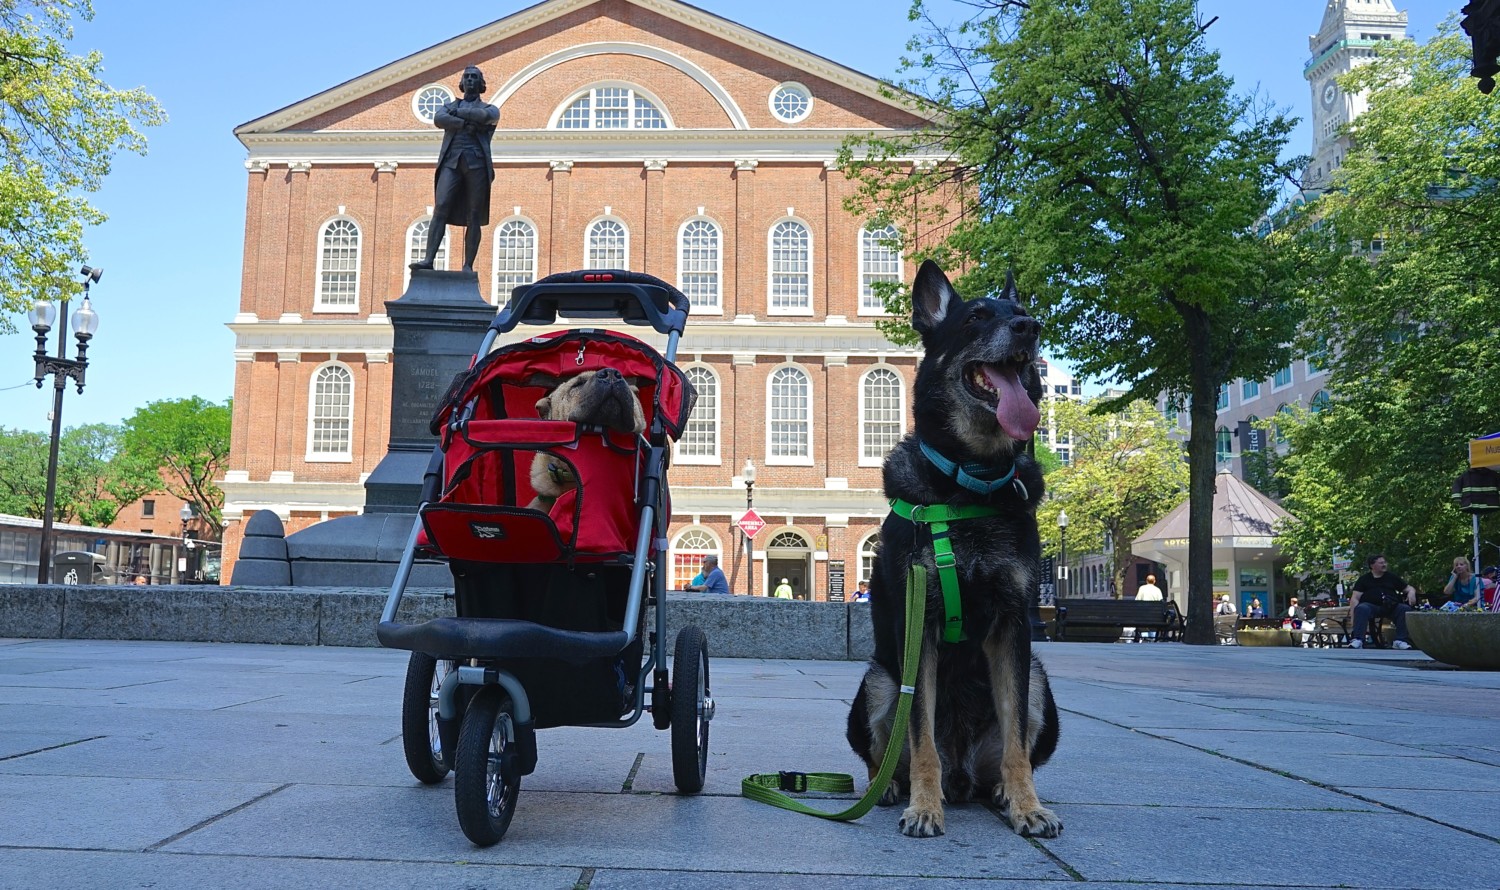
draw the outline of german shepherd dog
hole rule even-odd
[[[925,630],[909,728],[899,767],[881,803],[890,806],[909,790],[909,804],[898,825],[908,837],[930,837],[944,834],[943,802],[988,798],[1020,836],[1055,837],[1063,829],[1059,817],[1041,805],[1034,788],[1032,772],[1052,755],[1059,736],[1058,715],[1045,671],[1031,651],[1028,609],[1039,583],[1040,541],[1034,510],[1044,490],[1040,467],[1023,448],[1039,424],[1042,387],[1036,364],[1040,326],[1020,305],[1012,279],[999,296],[964,301],[935,262],[922,264],[914,283],[912,323],[926,349],[915,378],[914,429],[889,454],[882,469],[885,495],[919,505],[983,505],[998,509],[995,515],[952,521],[949,531],[960,589],[965,639],[953,644],[942,640],[945,610],[930,530],[892,512],[884,521],[870,591],[875,650],[848,717],[847,740],[875,777],[890,738],[901,681],[908,568],[917,561],[927,569]]]

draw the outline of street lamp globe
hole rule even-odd
[[[1068,525],[1068,518],[1065,510],[1059,512],[1057,522],[1059,529],[1066,529]]]
[[[747,486],[753,486],[756,480],[756,467],[750,459],[747,459],[742,470],[742,478]]]
[[[85,341],[91,338],[97,330],[99,321],[98,315],[92,307],[89,297],[85,296],[80,307],[72,316],[71,325],[76,337],[81,341]]]
[[[192,520],[194,513],[192,506],[188,504],[184,504],[179,513],[181,519],[184,525]]]
[[[40,334],[45,334],[50,330],[56,317],[57,309],[49,300],[43,298],[37,300],[28,312],[28,317],[31,323],[33,330]]]

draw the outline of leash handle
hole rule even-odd
[[[884,792],[893,776],[905,745],[905,734],[913,699],[920,658],[925,617],[926,573],[924,566],[914,564],[910,568],[907,581],[906,635],[902,669],[902,678],[892,730],[879,770],[862,797],[850,808],[838,813],[826,813],[781,792],[785,790],[805,791],[846,792],[854,789],[853,778],[847,774],[784,772],[752,775],[742,780],[742,796],[750,799],[795,812],[835,821],[851,821],[866,815]]]

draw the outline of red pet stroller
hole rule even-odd
[[[487,847],[503,838],[514,812],[521,778],[534,770],[537,758],[535,730],[559,726],[629,727],[649,709],[656,729],[670,729],[673,772],[679,792],[697,793],[705,780],[709,723],[713,715],[705,635],[692,625],[678,633],[670,678],[666,665],[665,536],[670,513],[665,472],[668,450],[692,410],[695,393],[672,361],[690,309],[685,295],[653,276],[623,271],[563,272],[519,289],[491,324],[471,369],[454,380],[431,423],[440,440],[424,481],[421,507],[376,633],[383,646],[411,651],[401,713],[407,765],[418,780],[434,785],[454,771],[458,823],[471,842]],[[563,379],[613,368],[634,384],[648,426],[640,436],[574,422],[538,419],[536,403]],[[417,555],[447,559],[454,581],[455,615],[415,624],[398,623],[395,616]],[[555,324],[558,317],[615,319],[649,325],[669,338],[665,357],[640,340],[603,329],[575,329],[539,336],[489,351],[496,337],[522,324]],[[546,510],[534,509],[530,469],[538,452],[570,469],[576,484]],[[645,633],[645,606],[655,605],[655,630]]]

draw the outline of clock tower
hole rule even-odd
[[[1333,172],[1341,164],[1349,146],[1349,138],[1340,131],[1368,106],[1364,97],[1346,95],[1334,78],[1372,59],[1380,41],[1405,39],[1408,15],[1397,11],[1390,0],[1328,0],[1318,33],[1309,38],[1310,58],[1304,68],[1304,76],[1309,83],[1312,97],[1313,148],[1311,161],[1303,173],[1303,190],[1313,195],[1325,189]]]

